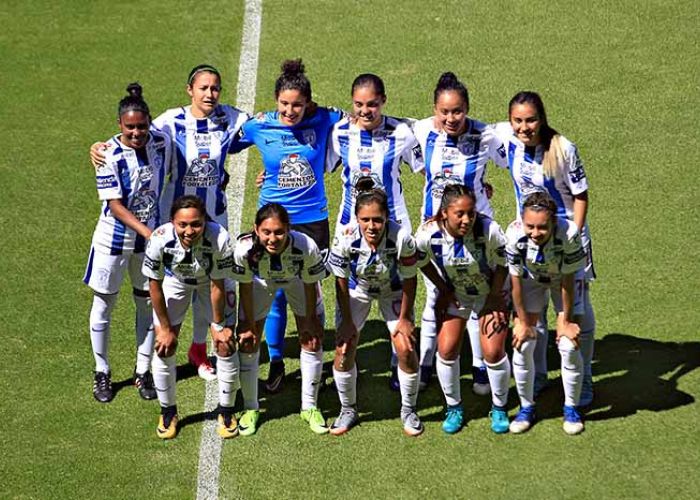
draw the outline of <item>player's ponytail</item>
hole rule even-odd
[[[118,108],[118,119],[124,114],[131,111],[141,112],[145,114],[150,118],[150,113],[149,108],[143,97],[143,90],[141,86],[138,82],[133,82],[128,85],[126,89],[127,95],[120,100]]]
[[[521,91],[512,98],[509,104],[509,116],[514,105],[528,104],[534,107],[541,124],[539,133],[540,139],[544,152],[542,164],[545,177],[555,179],[564,164],[564,154],[561,142],[561,135],[548,124],[547,117],[543,102],[538,93],[531,91]]]
[[[308,103],[312,101],[312,95],[311,84],[305,74],[305,68],[301,59],[284,60],[281,66],[281,73],[275,84],[275,98],[277,99],[282,91],[287,90],[297,90],[306,98]]]
[[[281,205],[277,203],[267,203],[257,210],[255,221],[255,228],[259,227],[262,222],[270,218],[277,218],[286,228],[289,232],[290,220],[287,210]],[[266,251],[265,247],[261,243],[256,231],[253,231],[252,235],[253,239],[253,244],[247,255],[248,262],[254,267],[259,263]]]
[[[473,203],[476,207],[476,196],[472,188],[462,184],[450,184],[444,187],[439,210],[435,214],[434,216],[428,219],[428,221],[434,221],[440,223],[444,220],[443,212],[447,211],[448,207],[454,203],[459,199],[463,197],[467,197],[472,200]]]
[[[445,72],[440,77],[434,91],[434,104],[437,104],[439,97],[443,92],[454,91],[458,93],[465,102],[467,110],[469,109],[469,95],[467,87],[460,81],[454,73],[450,72]]]
[[[375,187],[375,184],[371,177],[366,176],[361,178],[356,182],[355,187],[357,193],[355,201],[355,215],[357,216],[361,207],[375,203],[379,205],[382,212],[388,221],[389,215],[388,198],[384,190],[378,187]]]

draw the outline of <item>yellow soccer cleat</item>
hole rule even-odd
[[[221,413],[218,416],[217,434],[224,439],[233,438],[239,434],[239,428],[237,419],[233,413],[229,413],[225,415]]]
[[[159,418],[157,429],[156,428],[157,436],[161,439],[171,439],[177,436],[178,414],[166,415],[161,414]]]

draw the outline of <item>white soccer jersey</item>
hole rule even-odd
[[[343,185],[342,199],[338,216],[338,228],[355,222],[355,205],[356,191],[355,186],[359,178],[370,176],[376,187],[383,189],[387,194],[390,218],[403,225],[407,224],[410,233],[410,222],[400,179],[401,172],[400,168],[402,161],[409,165],[414,172],[422,169],[422,160],[420,147],[409,126],[397,118],[384,116],[379,126],[372,131],[364,130],[352,123],[348,117],[335,124],[326,159],[326,168],[330,173],[342,165],[341,173]]]
[[[96,177],[98,196],[104,203],[93,237],[93,246],[100,252],[115,255],[132,252],[143,253],[146,240],[115,217],[109,208],[109,201],[117,199],[143,223],[153,230],[169,215],[162,212],[163,207],[160,202],[165,180],[171,168],[171,143],[166,135],[156,131],[151,131],[146,146],[139,150],[129,148],[119,141],[120,134],[114,136],[107,143],[104,165],[96,167]]]
[[[525,198],[532,192],[545,189],[555,201],[558,207],[557,216],[573,220],[573,213],[574,196],[582,193],[588,190],[587,178],[576,145],[561,136],[561,143],[564,156],[564,164],[562,170],[558,172],[555,178],[544,177],[543,164],[544,149],[542,145],[527,147],[516,137],[509,122],[501,122],[494,128],[505,146],[506,156],[498,165],[508,168],[513,181],[517,206],[516,218],[520,219],[520,211]]]
[[[462,238],[454,238],[436,221],[429,221],[422,225],[415,238],[418,248],[418,266],[423,267],[431,260],[448,284],[452,286],[458,299],[466,301],[489,294],[492,279],[496,266],[506,267],[505,249],[506,239],[499,225],[489,217],[482,214],[478,214],[471,233]]]
[[[416,122],[413,129],[422,151],[426,179],[422,211],[422,216],[424,221],[436,214],[440,207],[444,186],[451,184],[463,184],[473,189],[477,200],[477,211],[491,217],[493,212],[483,185],[486,172],[486,165],[489,159],[499,163],[506,156],[501,140],[497,137],[492,128],[481,122],[471,119],[467,119],[467,130],[457,138],[435,128],[433,116]]]
[[[146,247],[144,263],[142,269],[144,275],[149,278],[162,281],[165,277],[171,277],[189,285],[200,285],[211,279],[219,280],[231,277],[231,270],[233,266],[233,248],[227,231],[221,226],[214,222],[207,222],[203,235],[191,248],[187,249],[181,243],[176,233],[172,223],[164,224],[154,231]]]
[[[326,271],[322,255],[314,241],[305,234],[292,230],[289,234],[289,242],[287,247],[281,254],[272,255],[264,250],[259,262],[253,262],[249,257],[249,253],[254,243],[252,232],[242,235],[237,240],[233,270],[235,279],[242,283],[251,283],[255,276],[271,284],[284,284],[299,278],[306,284],[316,283],[325,277]]]
[[[220,105],[206,118],[197,119],[191,114],[191,106],[169,109],[153,121],[154,127],[169,135],[176,149],[171,186],[167,192],[170,202],[183,195],[195,195],[204,200],[208,217],[226,228],[228,224],[226,195],[222,187],[225,171],[224,167],[228,152],[238,151],[237,138],[240,127],[250,118],[246,113],[228,105]]]
[[[336,237],[332,247],[328,262],[331,271],[335,276],[349,279],[349,289],[357,290],[369,295],[377,295],[401,289],[403,280],[416,276],[416,245],[413,237],[407,230],[391,219],[387,224],[385,235],[381,243],[375,251],[370,248],[357,225],[348,228],[345,235]]]
[[[585,267],[586,257],[576,225],[565,218],[558,217],[556,223],[553,234],[545,245],[540,247],[525,234],[522,221],[515,221],[510,224],[506,232],[509,274],[533,280],[543,285],[547,285],[560,279],[561,275],[574,273]]]

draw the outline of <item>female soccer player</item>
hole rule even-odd
[[[340,111],[313,105],[311,84],[305,74],[304,66],[300,59],[283,61],[282,72],[275,84],[276,111],[259,114],[243,126],[241,146],[255,144],[261,155],[265,170],[259,198],[259,208],[268,203],[279,203],[288,211],[293,229],[308,235],[314,240],[323,254],[327,253],[330,239],[327,201],[323,178],[325,157],[328,139],[333,125],[343,116]],[[280,390],[284,375],[283,353],[286,324],[286,300],[281,290],[276,297],[265,325],[265,331],[271,362],[266,388],[270,393]]]
[[[506,155],[501,164],[509,169],[515,189],[518,217],[524,198],[533,191],[543,189],[547,191],[557,204],[557,216],[566,218],[574,223],[578,228],[587,258],[585,269],[576,275],[576,289],[581,290],[584,308],[581,324],[581,350],[584,361],[584,377],[580,405],[585,406],[592,402],[593,394],[591,365],[594,345],[595,319],[589,293],[589,282],[595,278],[592,257],[590,235],[586,217],[588,209],[588,184],[583,165],[576,146],[550,127],[541,97],[536,92],[524,91],[514,95],[509,104],[509,123],[498,124],[496,128],[506,146]],[[546,319],[537,325],[539,341],[535,359],[537,372],[536,386],[543,386],[547,376],[546,355],[547,334]]]
[[[150,122],[149,108],[143,99],[141,86],[134,82],[127,87],[128,95],[119,102],[118,121],[121,132],[110,139],[104,163],[96,171],[98,197],[104,204],[93,237],[91,250],[84,281],[94,292],[93,302],[90,314],[90,334],[95,364],[93,395],[99,401],[105,403],[112,400],[113,393],[108,355],[111,316],[124,275],[128,271],[131,280],[136,308],[136,334],[137,356],[134,381],[141,397],[148,400],[156,398],[150,366],[154,343],[151,306],[148,294],[148,282],[141,272],[145,242],[150,236],[153,229],[159,225],[161,216],[159,202],[164,180],[169,173],[171,158],[170,140],[164,134],[154,131],[149,132]]]
[[[583,431],[584,426],[576,407],[579,403],[583,370],[583,360],[579,349],[580,329],[574,321],[574,315],[583,313],[583,302],[575,296],[574,275],[585,267],[586,257],[576,225],[565,218],[557,216],[557,205],[546,192],[537,191],[530,194],[524,199],[521,220],[512,222],[506,232],[508,264],[511,279],[513,305],[517,316],[513,329],[513,370],[521,405],[519,412],[510,424],[510,431],[515,434],[527,431],[535,421],[534,382],[535,373],[533,353],[538,339],[534,328],[547,304],[550,294],[557,314],[557,341],[561,359],[561,370],[565,399],[563,412],[564,416],[563,429],[568,434],[577,434]]]
[[[505,154],[500,140],[487,125],[468,117],[469,107],[469,95],[466,87],[452,72],[442,74],[434,91],[434,116],[415,122],[414,132],[422,151],[426,179],[421,219],[425,221],[437,214],[445,186],[451,184],[462,184],[472,189],[476,197],[476,210],[485,215],[492,217],[492,211],[485,186],[486,164],[489,159],[497,160]],[[422,384],[430,379],[436,344],[435,302],[437,297],[436,290],[426,279],[427,296],[421,324],[420,359]],[[472,363],[473,389],[476,394],[485,395],[489,393],[488,379],[482,357],[479,339],[478,319],[474,314],[467,322],[469,337],[473,358]]]
[[[401,394],[401,419],[405,434],[412,436],[420,435],[425,430],[415,410],[418,392],[418,359],[414,349],[415,338],[413,316],[416,288],[416,244],[409,231],[391,219],[387,195],[380,189],[362,190],[362,180],[355,185],[359,192],[355,197],[354,209],[357,224],[347,229],[344,235],[336,236],[329,258],[329,265],[336,278],[336,288],[339,307],[336,311],[336,348],[333,373],[341,404],[340,414],[330,428],[330,432],[335,435],[343,434],[357,423],[356,394],[357,370],[355,360],[359,334],[368,316],[373,300],[377,300],[390,333],[399,361],[398,372]],[[364,184],[373,185],[371,179],[365,178]]]
[[[442,426],[445,432],[451,434],[458,432],[463,426],[463,411],[460,386],[460,352],[467,318],[480,316],[481,335],[489,337],[497,335],[503,336],[507,328],[502,291],[507,274],[505,256],[505,238],[498,224],[489,217],[477,211],[477,197],[471,188],[458,184],[449,184],[444,187],[439,212],[420,227],[416,237],[418,251],[419,267],[438,292],[434,313],[439,325],[437,358],[436,363],[438,377],[446,400],[446,416]],[[508,424],[504,401],[497,400],[494,392],[494,407],[491,413],[493,430],[497,432],[506,432]],[[509,374],[508,362],[506,357],[495,369],[489,371],[489,375],[499,379],[498,387],[504,380],[507,394]],[[506,395],[498,394],[502,400]]]
[[[206,312],[217,357],[219,396],[219,411],[217,431],[222,438],[235,437],[239,431],[233,409],[238,382],[239,361],[233,331],[224,324],[225,294],[224,279],[231,275],[233,263],[233,250],[227,231],[215,222],[206,222],[207,211],[203,200],[193,195],[186,195],[175,199],[171,209],[171,221],[154,231],[148,243],[142,269],[148,278],[156,331],[155,348],[156,355],[153,360],[155,386],[161,407],[161,414],[157,428],[157,436],[163,440],[176,437],[178,419],[176,401],[176,349],[181,325],[193,294],[197,292]]]
[[[199,196],[204,202],[207,216],[225,228],[229,226],[225,191],[228,175],[224,167],[228,153],[238,151],[237,136],[242,125],[250,117],[245,113],[231,106],[219,103],[222,88],[220,72],[211,65],[204,64],[194,67],[189,73],[186,89],[190,99],[190,105],[169,109],[153,120],[153,126],[168,136],[176,151],[176,158],[171,180],[166,189],[164,196],[167,204],[177,197],[187,194]],[[208,326],[205,302],[199,302],[196,292],[193,297],[193,341],[188,354],[191,363],[198,367],[199,376],[207,380],[214,380],[216,376],[206,354],[206,341]],[[235,283],[229,280],[226,285],[226,323],[229,327],[235,324]],[[100,163],[102,157],[100,153],[102,144],[95,144],[92,149],[93,163]]]
[[[276,203],[269,203],[262,206],[256,214],[254,231],[239,237],[235,252],[234,274],[240,285],[240,300],[238,333],[241,362],[241,385],[245,409],[240,421],[241,435],[255,434],[259,417],[258,388],[258,374],[259,344],[265,321],[277,290],[283,290],[295,315],[301,347],[300,362],[302,390],[301,397],[301,418],[308,423],[312,431],[318,434],[328,433],[328,428],[321,412],[318,408],[317,399],[323,360],[323,329],[319,319],[322,306],[318,300],[320,292],[319,281],[326,275],[325,262],[313,239],[305,234],[291,229],[289,215],[284,207]]]

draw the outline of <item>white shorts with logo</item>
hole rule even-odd
[[[560,281],[554,281],[548,284],[539,283],[531,279],[522,279],[522,291],[525,310],[529,313],[538,314],[545,310],[551,296],[552,302],[557,313],[561,312],[563,308]],[[577,278],[574,282],[573,315],[581,315],[584,313],[584,280]]]
[[[111,255],[103,252],[93,246],[91,249],[84,277],[83,282],[96,292],[103,294],[114,294],[118,293],[124,278],[125,271],[129,274],[132,287],[137,290],[148,291],[149,287],[147,278],[142,274],[141,269],[145,253],[134,253],[130,252],[119,255]]]
[[[459,307],[457,307],[453,304],[447,307],[447,314],[467,320],[472,316],[476,317],[483,307],[485,303],[485,296],[482,295],[478,296],[469,296],[456,294],[456,297],[459,302]]]
[[[162,282],[162,287],[169,321],[172,326],[176,326],[182,324],[189,306],[192,301],[193,294],[196,292],[198,300],[201,306],[201,310],[205,315],[208,323],[212,322],[212,312],[210,288],[210,282],[208,281],[199,285],[192,285],[186,284],[174,277],[166,276]],[[161,325],[154,309],[153,320],[155,325]]]
[[[373,296],[357,289],[350,289],[350,307],[353,323],[359,333],[367,320],[371,307],[373,301],[377,301],[380,311],[390,333],[395,331],[401,311],[402,297],[402,290],[384,292],[377,296]],[[336,306],[336,329],[342,320],[340,308]]]
[[[271,305],[275,297],[277,290],[282,289],[284,292],[288,303],[296,316],[304,317],[306,314],[306,304],[304,282],[299,278],[291,279],[282,283],[268,282],[255,276],[253,279],[253,307],[256,322],[266,318],[270,310]],[[317,314],[319,302],[322,307],[322,301],[320,288],[320,284],[317,282]],[[239,308],[239,317],[245,320],[245,314],[241,305]]]

